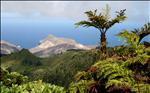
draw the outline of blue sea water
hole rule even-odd
[[[85,28],[83,27],[75,28],[75,24],[74,26],[75,21],[70,20],[66,19],[42,19],[36,20],[30,19],[26,20],[18,19],[3,19],[1,22],[1,39],[4,40],[8,41],[14,44],[19,45],[24,48],[31,48],[36,46],[39,42],[41,40],[45,38],[50,34],[51,34],[57,37],[64,37],[73,39],[80,43],[87,45],[98,45],[99,43],[100,34],[98,30],[94,28]],[[116,34],[125,29],[133,29],[139,27],[140,27],[144,24],[138,24],[123,22],[125,23],[117,24],[110,29],[109,30],[107,33],[107,40],[108,46],[114,46],[118,45],[123,44],[123,40],[116,36]],[[150,36],[146,36],[145,40],[150,41]]]

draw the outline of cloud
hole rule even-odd
[[[127,9],[127,13],[126,11],[128,17],[127,21],[136,22],[148,22],[150,18],[150,8],[149,6],[150,2],[148,1],[2,1],[1,4],[1,12],[3,16],[1,17],[14,17],[16,14],[16,17],[23,17],[23,16],[27,18],[29,17],[34,18],[45,18],[43,17],[52,18],[57,17],[68,18],[75,21],[85,19],[86,17],[84,14],[85,11],[89,10],[96,9],[100,10],[105,7],[106,4],[109,4],[111,7],[111,15],[114,15],[114,12],[121,9]],[[4,15],[7,14],[7,16]],[[11,15],[8,15],[9,14]]]

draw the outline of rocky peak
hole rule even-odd
[[[34,48],[30,49],[30,52],[34,53],[32,54],[37,54],[37,53],[42,55],[43,57],[43,55],[56,54],[62,52],[64,52],[69,49],[82,49],[86,50],[90,49],[90,48],[86,46],[76,42],[75,40],[67,38],[57,37],[56,37],[52,35],[48,35],[45,39],[41,40],[38,46]]]

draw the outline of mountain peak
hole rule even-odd
[[[56,44],[55,45],[62,43],[60,44],[65,43],[76,43],[76,41],[72,39],[67,38],[57,37],[53,35],[49,34],[46,38],[40,41],[40,44],[44,42],[48,42],[52,44]]]
[[[48,35],[45,39],[41,40],[41,41],[37,47],[30,49],[30,53],[31,52],[35,54],[41,54],[42,56],[44,55],[55,54],[63,52],[69,49],[81,49],[85,50],[90,49],[90,48],[81,44],[76,42],[75,40],[67,38],[57,37],[56,37],[52,35]]]

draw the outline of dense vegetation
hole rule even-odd
[[[61,54],[50,56],[52,57],[46,58],[40,58],[36,57],[27,50],[25,49],[22,50],[22,51],[5,56],[1,57],[1,66],[6,68],[7,70],[11,72],[13,71],[18,72],[24,75],[28,76],[30,81],[42,79],[44,82],[54,83],[53,84],[61,85],[67,87],[73,78],[74,75],[79,71],[85,70],[93,64],[95,63],[96,59],[94,53],[91,53],[91,51],[86,51],[82,50],[76,51],[78,50],[69,50],[66,52]]]
[[[66,93],[65,89],[62,87],[50,84],[44,83],[40,80],[37,81],[27,82],[28,81],[28,77],[22,75],[16,72],[12,72],[10,73],[6,70],[2,68],[1,67],[1,72],[0,77],[1,75],[0,79],[1,93]]]
[[[87,71],[78,72],[78,73],[75,77],[75,81],[71,83],[70,87],[69,88],[70,91],[73,91],[73,93],[119,93],[132,93],[136,92],[141,93],[149,93],[150,91],[150,47],[147,47],[142,44],[139,43],[141,39],[140,40],[140,35],[136,34],[136,33],[125,30],[125,31],[119,33],[118,35],[123,38],[125,38],[126,45],[121,46],[117,47],[114,48],[114,55],[110,58],[105,59],[107,60],[103,60],[99,61],[96,63]],[[143,32],[144,33],[150,32],[150,24],[148,30]]]
[[[99,47],[98,48],[86,51],[82,50],[76,51],[78,50],[68,50],[67,52],[55,55],[48,58],[39,58],[30,53],[28,50],[24,49],[22,51],[1,57],[1,69],[0,78],[1,92],[4,93],[149,93],[150,91],[150,46],[149,42],[143,44],[141,41],[144,37],[150,34],[150,23],[144,25],[141,29],[136,29],[133,31],[124,30],[118,34],[119,37],[124,38],[125,42],[124,45],[108,48],[104,58],[100,55],[105,51],[101,51]]]

